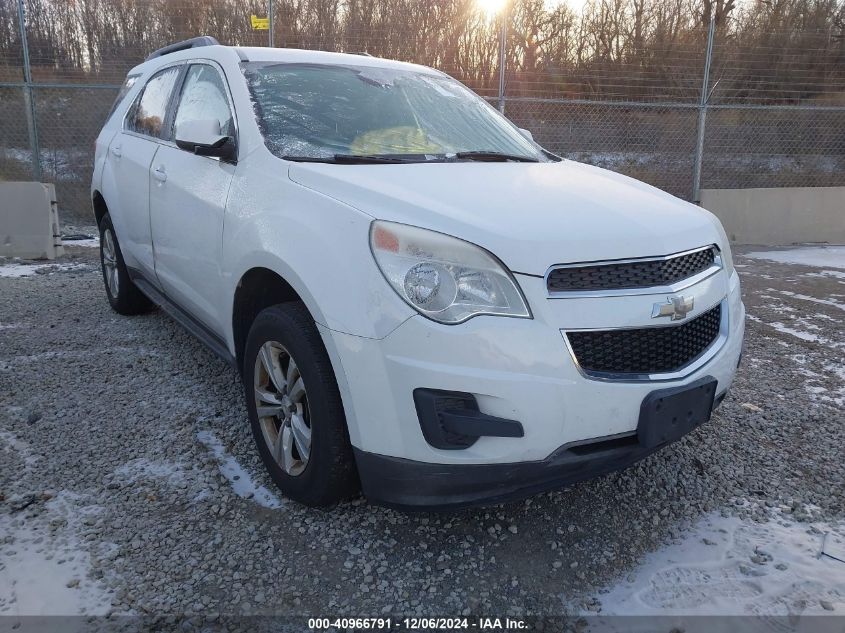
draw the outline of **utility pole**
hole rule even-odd
[[[509,11],[510,7],[508,2],[502,9],[501,20],[499,56],[499,74],[498,97],[498,108],[500,112],[504,114],[505,110],[505,78],[506,62],[508,21],[510,16]]]
[[[268,0],[268,21],[269,31],[268,29],[269,45],[270,47],[274,47],[275,40],[274,35],[274,0]]]
[[[709,81],[713,50],[715,27],[715,14],[710,19],[703,79],[698,111],[697,140],[694,161],[693,185],[692,198],[693,202],[700,203],[701,199],[700,191],[704,146],[705,129],[707,109],[709,98]]]
[[[30,60],[26,32],[24,0],[17,0],[19,25],[24,69],[24,97],[31,155],[33,177],[36,182],[41,182],[42,175],[37,127],[37,120]]]

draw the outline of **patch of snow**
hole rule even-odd
[[[752,252],[744,256],[755,259],[763,259],[783,263],[845,270],[845,246],[815,246],[789,249],[785,250]]]
[[[826,299],[822,299],[802,294],[789,291],[772,289],[770,287],[769,291],[779,292],[780,294],[804,301],[806,301],[837,308],[841,310],[845,311],[845,305],[836,301]]]
[[[803,367],[800,368],[798,368],[798,373],[804,376],[808,377],[812,379],[818,379],[821,377],[818,373]]]
[[[145,458],[137,458],[125,463],[114,471],[114,479],[124,485],[135,485],[160,484],[183,492],[194,503],[211,498],[213,495],[210,489],[210,476],[200,469],[191,467],[180,461],[152,460]]]
[[[86,174],[90,169],[91,156],[88,151],[81,149],[62,149],[45,147],[40,150],[40,159],[49,181],[85,182]],[[11,161],[26,163],[31,163],[31,153],[30,149],[5,147],[0,149],[0,158]],[[90,180],[90,174],[86,175]]]
[[[784,333],[789,334],[803,340],[810,342],[818,342],[822,340],[818,335],[812,333],[794,329],[779,322],[766,322],[750,314],[747,314],[747,318],[751,321],[761,323],[773,328],[778,331]]]
[[[0,277],[12,278],[29,276],[34,275],[41,265],[37,264],[9,264],[0,266]]]
[[[841,394],[837,396],[824,395],[820,393],[817,396],[818,399],[825,402],[831,403],[839,407],[845,406],[845,389],[840,389],[837,393]]]
[[[791,313],[798,312],[797,308],[795,308],[783,302],[780,298],[766,294],[761,294],[758,296],[762,299],[767,299],[766,308],[775,312],[784,313]]]
[[[834,373],[845,383],[845,365],[839,365],[827,364],[824,369],[830,372]]]
[[[42,616],[105,615],[111,608],[111,598],[106,591],[102,582],[87,578],[91,560],[80,537],[77,523],[102,511],[99,506],[85,506],[80,497],[69,492],[62,492],[44,504],[44,511],[35,517],[27,516],[26,512],[0,515],[0,534],[4,535],[0,551],[0,616]]]
[[[199,431],[196,438],[211,450],[217,460],[220,471],[231,484],[235,494],[243,498],[252,499],[261,506],[273,509],[281,507],[283,503],[278,497],[263,486],[256,484],[250,475],[232,455],[228,453],[223,445],[211,431]]]
[[[805,384],[805,389],[816,397],[821,401],[832,403],[840,407],[845,405],[845,384],[838,385],[838,388],[828,389],[819,385]],[[845,383],[845,366],[841,365],[826,364],[823,369]],[[816,375],[816,382],[822,377],[817,374]]]
[[[811,342],[819,342],[820,338],[818,335],[788,327],[780,322],[774,322],[766,324],[783,333],[789,334],[803,340]]]
[[[0,277],[13,278],[26,277],[38,274],[50,274],[60,272],[79,270],[85,270],[89,268],[88,264],[74,263],[61,263],[63,264],[49,263],[27,264],[11,263],[13,264],[0,265]]]
[[[841,279],[845,279],[845,272],[832,270],[823,270],[819,272],[806,273],[804,276],[813,277],[833,277]]]
[[[742,623],[741,630],[770,630],[772,618],[787,616],[796,620],[805,615],[841,614],[845,608],[845,564],[821,553],[822,541],[834,548],[845,546],[845,522],[800,524],[775,511],[768,522],[758,523],[717,515],[707,516],[680,541],[647,556],[643,564],[625,580],[598,594],[602,615],[687,616],[714,615],[734,615],[757,616]],[[737,622],[724,621],[725,625],[736,630]],[[826,610],[822,602],[834,608],[833,612]]]
[[[99,238],[95,237],[94,238],[74,240],[62,240],[63,247],[64,246],[99,248],[100,243]]]
[[[114,471],[116,476],[125,483],[135,483],[139,481],[152,479],[161,480],[176,486],[183,485],[187,479],[183,466],[177,463],[162,461],[152,461],[145,458],[138,458],[124,464]]]
[[[18,438],[11,432],[0,429],[0,450],[11,452],[23,460],[25,469],[29,470],[38,462],[39,457],[33,454],[28,444]]]

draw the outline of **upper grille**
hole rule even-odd
[[[643,374],[664,373],[676,371],[691,363],[715,341],[719,333],[721,318],[721,304],[682,325],[593,331],[574,331],[565,333],[581,369],[590,374]]]
[[[705,249],[668,258],[556,268],[549,273],[547,281],[548,291],[555,292],[606,290],[641,288],[670,285],[704,271],[714,263],[716,255],[715,246]]]

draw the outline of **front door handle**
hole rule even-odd
[[[160,167],[155,168],[153,172],[156,179],[161,182],[166,182],[167,178],[167,174],[164,170],[163,166],[158,166]]]
[[[113,146],[111,149],[112,154],[116,157],[118,158],[122,157],[121,146],[117,145],[119,146]]]

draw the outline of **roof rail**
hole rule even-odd
[[[145,60],[146,61],[172,53],[199,47],[219,45],[219,43],[214,37],[205,35],[174,43],[156,50],[151,53]]]

